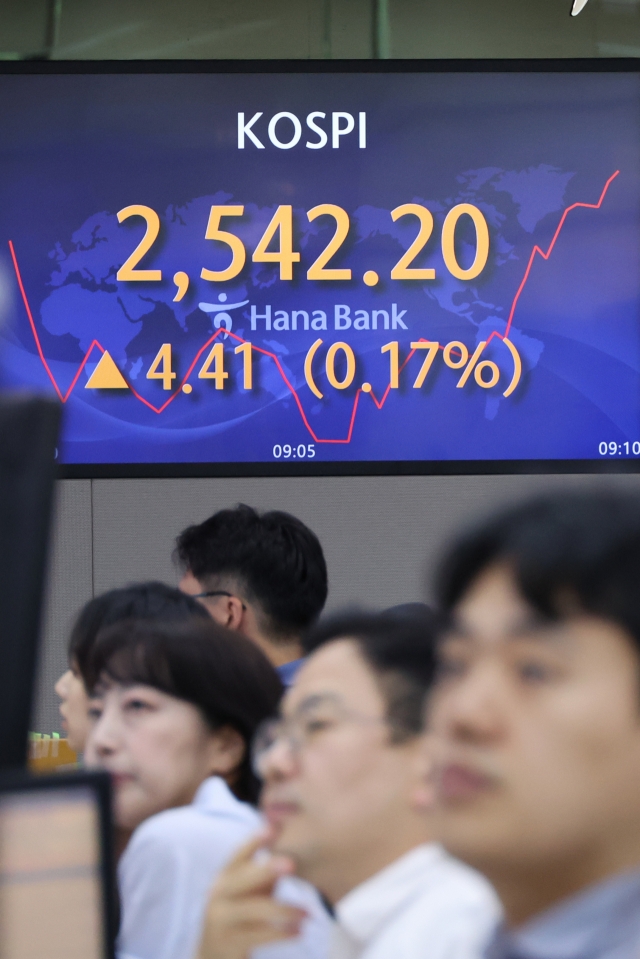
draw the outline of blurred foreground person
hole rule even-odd
[[[92,688],[91,713],[95,722],[87,747],[87,764],[108,770],[114,778],[114,821],[123,838],[131,837],[120,860],[118,872],[122,909],[118,947],[120,956],[136,959],[190,959],[198,945],[208,893],[220,869],[241,844],[259,829],[262,821],[254,808],[260,786],[251,768],[249,745],[258,724],[276,712],[282,691],[280,680],[267,659],[251,641],[229,633],[208,618],[180,624],[124,621],[101,633],[90,657],[88,676]],[[315,902],[311,894],[294,890],[306,906]],[[318,904],[316,911],[322,926],[322,911]],[[303,950],[291,955],[314,955]]]
[[[461,540],[443,565],[438,589],[442,606],[451,612],[452,625],[442,644],[440,680],[431,698],[430,715],[438,752],[439,834],[449,850],[487,875],[500,893],[507,921],[488,951],[493,959],[636,959],[640,954],[640,497],[613,492],[551,494],[503,512]]]
[[[299,520],[288,513],[276,511],[259,514],[255,509],[242,504],[233,509],[221,510],[202,523],[185,529],[177,539],[176,555],[184,573],[179,588],[202,601],[213,618],[223,626],[246,635],[259,646],[278,670],[283,681],[287,686],[292,680],[303,656],[299,638],[317,619],[325,604],[327,595],[327,570],[322,548],[315,534]]]
[[[206,614],[199,603],[178,590],[160,582],[146,582],[108,591],[86,603],[79,613],[71,633],[68,646],[68,668],[56,682],[55,690],[61,701],[59,709],[70,747],[79,754],[83,753],[91,725],[88,713],[88,697],[83,676],[87,668],[89,657],[99,631],[103,628],[125,619],[159,619],[172,622],[184,621],[194,617],[205,620]]]
[[[434,633],[425,626],[425,618],[352,615],[332,620],[309,635],[309,656],[283,701],[282,718],[260,730],[254,746],[255,765],[264,781],[262,805],[272,830],[266,839],[273,856],[254,859],[258,842],[246,847],[222,875],[210,901],[200,959],[244,959],[256,945],[296,933],[302,914],[269,898],[277,877],[290,870],[314,884],[334,907],[336,920],[330,954],[335,959],[440,959],[477,957],[499,918],[498,902],[484,878],[447,855],[433,840],[425,807],[431,804],[431,791],[425,783],[424,738],[422,732],[423,701],[434,672]]]

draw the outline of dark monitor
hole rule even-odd
[[[2,347],[6,378],[59,396],[67,410],[59,460],[69,476],[515,472],[640,470],[640,68],[637,60],[508,61],[8,63],[0,65],[0,270],[13,294],[13,322]]]
[[[34,683],[55,469],[54,462],[61,408],[57,401],[27,396],[5,395],[0,398],[0,620],[2,627],[0,634],[0,728],[0,769],[25,766],[28,734]]]
[[[0,956],[4,959],[113,959],[115,904],[110,835],[110,798],[108,777],[104,774],[74,773],[66,775],[30,778],[25,774],[0,777]]]

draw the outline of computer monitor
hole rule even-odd
[[[5,393],[0,398],[0,574],[0,659],[2,666],[0,673],[0,769],[25,767],[28,735],[33,695],[55,471],[54,463],[61,408],[57,401],[31,395]]]
[[[108,776],[100,773],[78,773],[34,778],[22,773],[0,777],[0,957],[7,959],[112,959],[115,924],[115,901],[111,851]]]

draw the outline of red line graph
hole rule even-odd
[[[602,205],[611,184],[619,174],[619,169],[607,181],[597,203],[593,204],[578,202],[571,205],[565,209],[551,242],[546,252],[536,245],[533,249],[522,281],[513,301],[503,337],[508,337],[511,328],[514,315],[521,295],[527,283],[536,255],[540,255],[547,262],[558,239],[569,213],[578,208],[598,210]]]
[[[576,202],[565,209],[549,246],[545,252],[537,244],[533,247],[524,276],[512,303],[504,334],[495,330],[488,336],[487,345],[495,337],[503,340],[509,337],[518,303],[528,281],[536,256],[548,261],[570,212],[579,208],[597,210],[601,207],[611,184],[619,174],[619,169],[607,180],[597,203]],[[44,354],[21,275],[13,243],[10,239],[9,247],[18,284],[39,357],[61,402],[67,403],[94,348],[104,353],[105,349],[95,338],[91,343],[67,391],[63,393],[57,383]],[[272,359],[295,402],[305,426],[315,442],[321,444],[350,444],[362,390],[358,388],[354,399],[347,436],[343,438],[324,438],[317,436],[308,419],[297,391],[290,382],[276,354],[260,347],[252,346],[254,350]],[[157,407],[140,394],[128,383],[134,396],[157,415],[163,413],[181,392],[205,350],[222,334],[226,333],[241,344],[248,341],[230,331],[222,328],[209,338],[197,353],[177,388],[161,406]],[[379,401],[371,390],[368,394],[379,411],[384,407],[391,390],[390,383]],[[416,352],[412,349],[400,367],[401,372]]]

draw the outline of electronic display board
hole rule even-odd
[[[5,65],[0,76],[0,281],[10,317],[0,334],[0,363],[4,385],[56,393],[67,407],[58,457],[69,475],[206,474],[313,472],[450,472],[534,469],[639,468],[640,452],[640,74],[626,62],[532,64],[385,64],[228,64],[222,69],[200,64]]]

